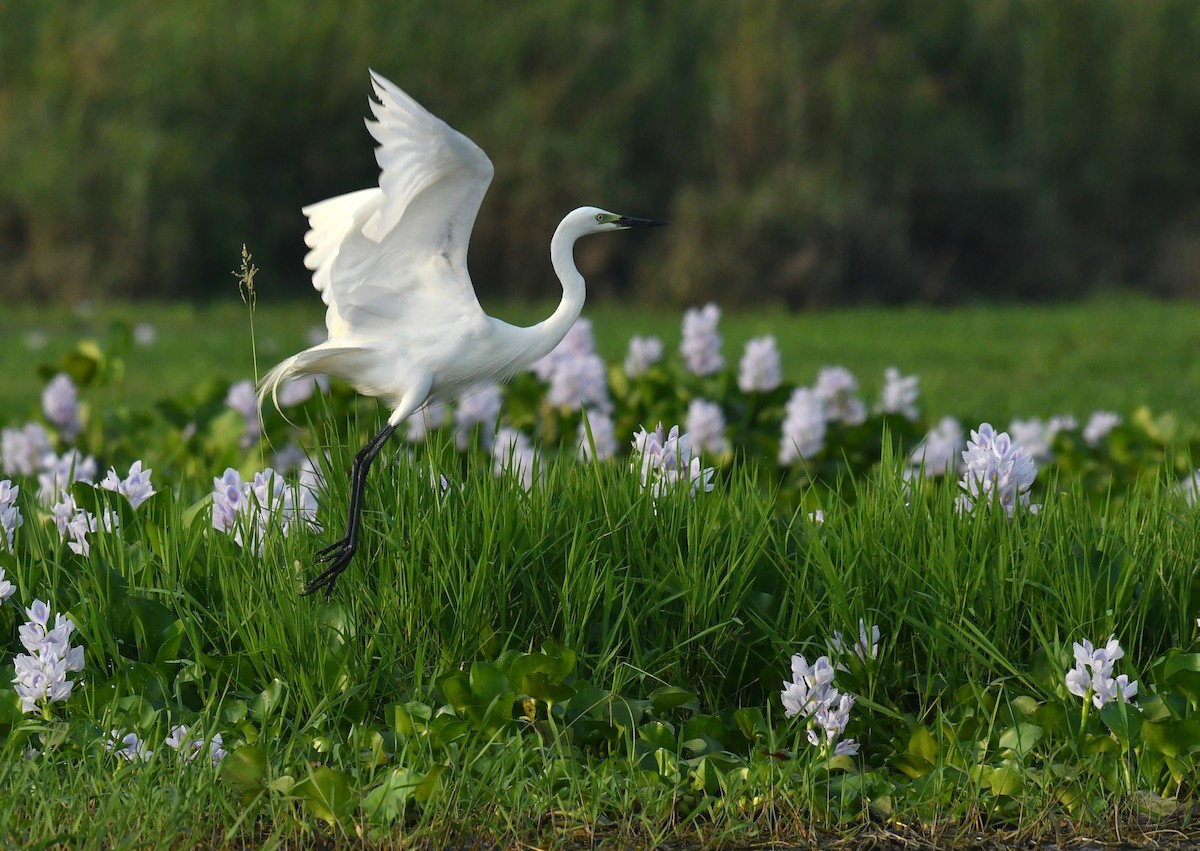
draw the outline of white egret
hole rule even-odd
[[[371,71],[376,101],[369,101],[375,120],[367,120],[381,170],[379,186],[331,198],[302,209],[309,221],[305,264],[326,306],[328,339],[283,361],[263,376],[257,393],[260,408],[268,395],[276,402],[280,385],[295,376],[323,374],[342,378],[363,394],[381,399],[392,409],[385,426],[355,454],[350,476],[350,499],[345,536],[317,553],[317,564],[327,566],[305,586],[304,595],[324,589],[327,599],[358,546],[364,488],[370,466],[396,428],[429,400],[451,400],[476,385],[510,378],[556,347],[577,318],[585,300],[585,283],[572,258],[575,240],[591,233],[662,224],[585,206],[572,211],[559,224],[550,243],[551,263],[563,286],[562,302],[547,320],[530,327],[516,327],[483,313],[466,268],[468,239],[480,205],[493,174],[493,164],[476,144],[434,116],[387,79]]]

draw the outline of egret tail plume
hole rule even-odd
[[[300,355],[294,355],[279,363],[265,374],[259,382],[257,390],[257,398],[259,419],[262,420],[262,410],[268,395],[276,411],[282,412],[278,400],[278,393],[280,386],[293,377],[298,374],[296,367]]]

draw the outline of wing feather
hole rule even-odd
[[[388,80],[372,72],[375,98],[367,128],[378,143],[375,156],[381,167],[380,188],[340,196],[305,209],[310,218],[308,267],[314,271],[313,281],[329,308],[327,319],[331,335],[350,333],[403,335],[406,321],[426,333],[431,323],[448,320],[481,324],[485,318],[467,273],[466,256],[470,233],[494,171],[491,161],[472,141],[436,117]]]

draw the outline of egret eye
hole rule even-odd
[[[605,218],[604,214],[598,214],[600,213],[596,214],[595,218],[598,223],[603,223],[605,219]]]

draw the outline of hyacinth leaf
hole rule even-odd
[[[484,662],[477,662],[472,664],[470,671],[469,682],[473,700],[476,705],[487,706],[498,697],[510,691],[509,677],[496,665]]]
[[[1021,757],[1028,753],[1032,748],[1043,736],[1044,732],[1042,728],[1034,724],[1020,723],[1005,730],[999,738],[999,748],[1003,751],[1009,751],[1011,755]]]
[[[913,730],[910,736],[907,752],[923,759],[931,765],[936,764],[940,750],[932,735],[926,727],[920,726]]]
[[[545,703],[550,706],[570,699],[574,694],[574,689],[569,685],[555,680],[542,671],[536,671],[523,675],[517,682],[521,692],[538,701]]]
[[[733,716],[739,730],[746,740],[760,745],[768,740],[770,736],[770,729],[760,709],[756,707],[746,707],[736,710]]]
[[[21,721],[23,714],[20,698],[15,690],[8,688],[0,690],[0,728],[10,728],[16,726]]]
[[[1143,721],[1140,711],[1135,706],[1115,699],[1102,707],[1099,714],[1106,727],[1126,746],[1139,744]]]
[[[1188,718],[1144,723],[1142,727],[1142,741],[1148,749],[1172,758],[1200,752],[1200,716],[1193,716]]]
[[[320,766],[293,787],[292,794],[301,799],[312,814],[332,825],[343,822],[353,810],[357,801],[348,775],[327,766]]]
[[[408,801],[414,798],[417,790],[426,778],[425,776],[404,767],[395,767],[387,774],[383,782],[368,792],[363,798],[362,807],[372,821],[390,824],[403,815]]]
[[[702,740],[706,743],[708,751],[716,751],[733,748],[732,737],[733,732],[730,727],[718,718],[710,715],[697,715],[688,719],[681,728],[681,738],[690,741]]]
[[[640,725],[637,730],[639,738],[646,742],[656,749],[665,749],[674,753],[678,746],[676,732],[673,726],[665,722],[658,721]]]
[[[125,601],[130,610],[132,623],[140,656],[143,661],[164,664],[179,659],[179,650],[184,634],[184,626],[172,611],[156,601],[130,595]]]
[[[262,788],[266,772],[267,762],[265,753],[256,745],[244,745],[231,752],[222,760],[219,771],[221,779],[235,790],[244,793],[253,793]]]
[[[1163,677],[1175,690],[1184,693],[1193,704],[1200,703],[1200,653],[1181,653],[1167,657],[1163,667]]]
[[[274,710],[280,706],[285,690],[285,684],[280,678],[275,677],[268,686],[256,695],[249,705],[248,710],[251,717],[257,722],[261,724]]]
[[[695,711],[699,706],[698,696],[693,692],[677,686],[663,686],[651,692],[649,699],[656,714],[664,715],[681,708],[688,709]]]

